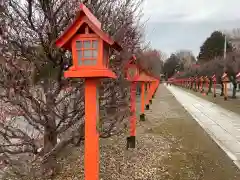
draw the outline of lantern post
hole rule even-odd
[[[208,93],[208,80],[206,75],[204,78],[203,76],[203,88],[204,86],[205,84],[205,90],[204,87],[202,93],[203,95],[207,95]]]
[[[154,89],[156,89],[157,83],[156,81],[152,83],[152,85],[154,88]],[[154,91],[152,95],[152,100],[155,96],[155,90]]]
[[[224,73],[222,77],[223,86],[224,96],[224,100],[226,101],[228,97],[227,92],[227,84],[229,81],[229,79],[227,73]]]
[[[201,75],[200,80],[200,93],[203,93],[204,91],[203,83],[204,83],[203,77]]]
[[[98,86],[101,78],[116,78],[116,74],[108,68],[109,58],[109,52],[111,48],[120,52],[123,48],[110,38],[101,28],[101,24],[85,5],[81,3],[79,12],[75,19],[61,36],[56,41],[56,46],[70,51],[72,52],[73,64],[68,70],[64,72],[64,78],[85,78],[85,141],[84,145],[85,149],[84,154],[85,180],[99,180],[99,134],[98,130],[99,112],[99,103]]]
[[[156,83],[157,79],[156,78],[152,78],[153,80],[154,81],[150,82],[150,90],[149,99],[149,103],[152,104],[152,99],[154,98],[154,94],[156,90],[155,91],[156,87],[156,85],[157,81]]]
[[[145,115],[144,111],[145,107],[145,85],[144,81],[141,85],[141,110],[140,119],[141,121],[145,121]]]
[[[150,98],[151,93],[151,89],[150,84],[149,82],[146,83],[147,87],[147,91],[145,92],[147,92],[146,101],[145,109],[148,110],[149,110],[150,106],[149,108],[150,105],[150,101],[151,97]]]
[[[214,89],[213,93],[213,96],[216,97],[216,75],[213,75],[212,78],[213,86],[213,91]]]
[[[236,78],[239,83],[240,80],[240,72],[236,74]]]
[[[193,87],[193,77],[190,77],[190,88],[192,91]]]
[[[139,69],[137,65],[136,64],[136,57],[133,55],[125,66],[125,75],[127,80],[131,83],[130,88],[130,109],[131,113],[130,120],[130,135],[131,136],[127,137],[127,149],[130,148],[135,148],[136,140],[136,102],[136,91],[137,83],[136,79],[138,78],[139,74]]]
[[[160,78],[155,78],[154,82],[153,83],[154,87],[153,85],[154,89],[152,97],[153,99],[155,96],[155,94],[159,86],[160,82]]]
[[[152,96],[155,90],[154,84],[153,84],[155,80],[154,79],[149,73],[146,73],[148,82],[147,81],[148,87],[147,85],[148,89],[147,87],[147,92],[146,107],[145,106],[146,110],[149,110],[150,106],[151,103],[152,105]]]
[[[237,83],[240,83],[240,72],[236,74]],[[239,91],[240,89],[240,84],[239,86]]]

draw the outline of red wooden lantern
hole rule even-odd
[[[129,81],[134,81],[138,78],[140,69],[139,68],[136,64],[136,57],[134,54],[129,61],[125,66],[126,78]]]
[[[202,75],[199,80],[200,82],[200,91],[201,93],[204,92],[203,84],[204,80]]]
[[[63,73],[66,78],[72,77],[73,78],[85,78],[85,151],[84,155],[85,171],[85,180],[95,180],[99,179],[99,134],[97,130],[98,116],[99,112],[98,111],[99,106],[98,101],[98,86],[100,78],[116,78],[116,75],[112,71],[108,69],[109,59],[109,52],[111,48],[119,51],[122,50],[121,46],[111,39],[101,28],[101,24],[93,14],[81,3],[79,12],[76,18],[70,26],[66,30],[56,41],[56,47],[63,48],[72,51],[73,64],[68,70]]]
[[[237,82],[240,82],[240,71],[236,76]]]
[[[131,108],[130,125],[130,135],[131,136],[127,137],[127,149],[130,148],[135,148],[136,140],[136,118],[136,89],[137,83],[136,79],[139,75],[139,69],[137,65],[136,64],[136,57],[133,55],[127,63],[124,68],[125,68],[125,76],[127,80],[131,82],[131,86],[130,103]]]
[[[217,82],[215,74],[212,76],[213,87],[214,89],[214,93],[213,94],[215,98],[216,96],[216,82]]]
[[[122,49],[120,45],[111,39],[101,28],[101,24],[94,15],[90,12],[88,8],[82,4],[80,6],[80,11],[76,18],[66,31],[56,40],[56,47],[63,48],[72,51],[73,63],[69,70],[64,73],[65,77],[80,77],[84,78],[89,77],[105,77],[116,78],[114,73],[108,69],[109,57],[109,52],[110,48],[120,51]]]
[[[208,95],[209,87],[210,82],[208,77],[206,75],[204,79],[205,81],[206,90],[205,95]]]
[[[196,93],[199,89],[199,78],[197,77],[195,77],[195,83],[196,81],[195,88]]]
[[[223,83],[224,89],[224,100],[227,100],[227,95],[228,97],[227,92],[227,84],[229,81],[229,79],[227,73],[224,73],[221,78]]]

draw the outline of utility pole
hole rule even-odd
[[[224,61],[226,59],[226,55],[227,43],[227,38],[225,33],[224,36]]]

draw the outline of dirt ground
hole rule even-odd
[[[146,113],[147,120],[144,122],[138,122],[137,133],[137,145],[136,149],[126,150],[126,135],[119,136],[101,140],[101,146],[100,179],[103,180],[188,180],[240,180],[240,171],[217,145],[204,131],[177,101],[169,91],[164,86],[160,86],[150,108]],[[68,151],[68,159],[64,158],[63,172],[54,180],[75,180],[84,179],[83,155],[83,146],[79,149],[73,149]]]

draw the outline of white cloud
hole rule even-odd
[[[227,20],[240,19],[240,15],[239,11],[240,5],[240,0],[146,0],[144,3],[144,8],[145,18],[150,18],[150,22],[185,22],[208,21],[216,21]]]
[[[146,40],[150,41],[153,48],[159,49],[170,55],[171,53],[181,49],[185,49],[192,50],[195,55],[197,55],[200,47],[207,37],[215,30],[231,30],[234,28],[240,28],[240,15],[239,11],[240,7],[240,0],[145,0],[144,7],[145,19],[149,19],[146,30]]]

